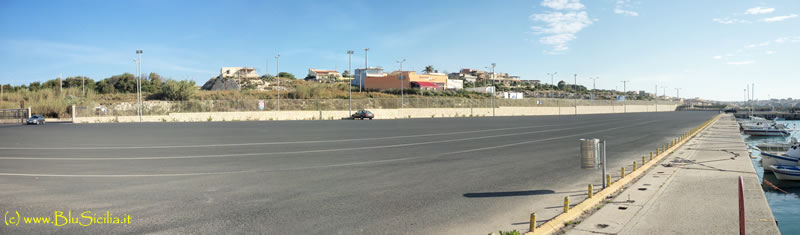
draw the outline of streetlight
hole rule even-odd
[[[553,76],[557,74],[557,72],[553,72],[555,73],[547,73],[547,75],[551,76],[551,85],[555,86],[556,84],[554,82]]]
[[[683,88],[675,88],[677,94],[676,94],[678,99],[680,100],[680,90]]]
[[[136,50],[136,54],[138,55],[137,66],[138,64],[137,77],[137,91],[138,109],[138,113],[140,122],[142,122],[142,104],[143,102],[141,94],[141,87],[140,83],[141,77],[141,63],[142,59],[141,58],[141,54],[144,52],[141,50]]]
[[[492,105],[493,117],[496,116],[495,113],[495,98],[496,94],[495,77],[495,71],[496,63],[491,63],[492,68],[491,72],[492,70],[492,97],[491,95],[492,101]]]
[[[627,111],[626,106],[627,95],[627,91],[626,86],[628,82],[631,82],[628,80],[624,80],[626,81],[621,81],[623,84],[623,99],[624,113],[628,112]]]
[[[403,92],[404,87],[403,68],[403,64],[406,60],[407,59],[403,59],[396,62],[400,64],[400,67],[399,74],[398,74],[401,86],[401,109],[404,105],[404,90]]]
[[[593,81],[593,87],[591,97],[592,100],[596,99],[595,98],[596,84],[596,80],[600,78],[598,77],[592,77],[588,79],[594,80]]]
[[[278,54],[275,56],[276,60],[276,74],[277,78],[276,79],[278,82],[278,86],[276,87],[277,91],[277,111],[280,111],[280,79],[279,64],[279,60],[280,54]]]
[[[366,78],[368,75],[368,68],[369,70],[368,63],[368,54],[369,48],[364,48],[365,54],[365,71],[364,76],[361,76],[360,87],[359,86],[359,91],[360,93],[363,86],[364,88],[365,89],[366,89],[365,82],[366,82]]]
[[[577,115],[577,100],[578,96],[577,87],[577,74],[574,74],[574,80],[573,91],[575,96],[574,97],[575,115]]]
[[[347,53],[349,57],[349,61],[348,70],[350,74],[351,78],[349,82],[350,82],[348,91],[349,95],[349,99],[348,102],[349,102],[348,106],[349,114],[352,115],[352,82],[353,72],[351,68],[352,64],[352,56],[354,53],[354,51],[352,50],[348,50]]]

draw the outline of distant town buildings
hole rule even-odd
[[[415,88],[425,90],[442,90],[447,88],[448,78],[447,80],[447,75],[439,73],[419,74],[414,71],[396,71],[389,74],[385,74],[385,76],[373,76],[370,74],[366,79],[365,83],[365,88],[370,89],[376,89],[380,90],[385,89]]]
[[[382,78],[388,76],[381,67],[373,67],[368,69],[356,68],[353,74],[353,79],[351,80],[351,84],[362,88],[366,88],[363,83],[369,78]],[[370,82],[365,82],[368,83]]]
[[[308,81],[327,82],[335,82],[339,81],[343,79],[342,75],[337,71],[333,70],[322,70],[318,69],[310,68],[307,77],[304,79]]]

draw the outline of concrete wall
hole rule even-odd
[[[217,121],[280,120],[338,120],[349,115],[347,111],[254,111],[250,112],[212,112],[190,113],[170,113],[169,115],[143,116],[141,121],[148,122],[194,122]],[[470,117],[492,116],[492,108],[438,108],[434,109],[420,108],[410,109],[371,109],[377,119],[419,118]],[[526,116],[549,115],[575,115],[576,107],[499,107],[494,110],[496,116]],[[655,106],[639,105],[628,105],[627,108],[621,106],[577,106],[577,114],[623,113],[627,109],[627,112],[655,112]],[[106,116],[102,117],[76,117],[74,123],[102,123],[125,122],[138,122],[139,118],[135,116]],[[678,105],[659,105],[658,112],[674,111]]]

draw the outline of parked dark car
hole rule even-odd
[[[367,110],[360,110],[350,116],[354,119],[360,119],[362,120],[366,118],[371,120],[374,118],[374,114]]]
[[[37,125],[41,124],[45,124],[45,118],[41,115],[32,115],[31,117],[27,119],[27,124],[33,124]]]

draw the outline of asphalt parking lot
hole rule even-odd
[[[168,123],[86,124],[51,124],[36,126],[0,125],[0,212],[19,212],[26,216],[52,216],[54,211],[93,212],[132,216],[131,224],[95,224],[91,226],[26,224],[0,227],[0,233],[171,233],[354,234],[465,233],[486,234],[493,231],[528,228],[524,222],[530,210],[547,207],[549,203],[592,183],[596,172],[578,169],[578,139],[586,137],[608,139],[609,168],[616,169],[716,115],[707,111],[563,116],[370,120]]]

